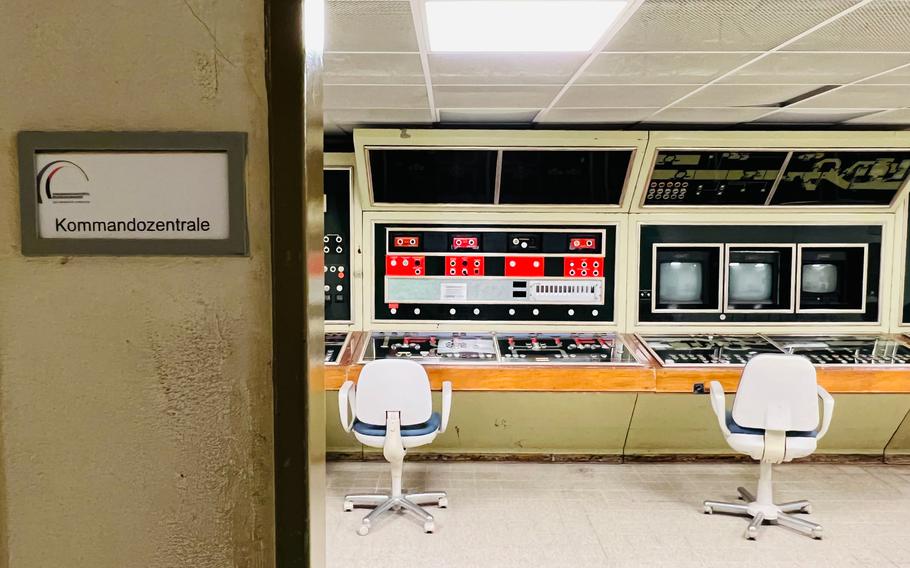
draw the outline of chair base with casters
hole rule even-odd
[[[744,369],[732,410],[727,410],[723,386],[714,380],[710,386],[711,405],[726,441],[733,450],[748,455],[761,463],[756,496],[741,486],[736,488],[743,502],[737,503],[707,500],[703,504],[705,514],[722,513],[752,518],[743,536],[750,540],[755,540],[763,523],[787,527],[817,539],[823,536],[822,526],[795,515],[812,512],[810,501],[802,500],[776,504],[773,499],[772,474],[773,465],[808,456],[814,452],[818,441],[827,433],[833,413],[834,400],[828,392],[817,384],[814,366],[802,356],[766,354],[754,357]],[[824,404],[819,428],[818,399]]]
[[[357,506],[373,508],[363,519],[357,531],[360,536],[367,535],[379,517],[386,513],[401,511],[415,516],[422,521],[424,533],[435,532],[435,519],[422,505],[436,505],[443,509],[448,506],[447,493],[439,491],[428,491],[407,493],[402,490],[402,478],[404,458],[408,449],[431,443],[438,434],[445,431],[451,407],[452,390],[450,382],[444,382],[442,392],[442,415],[431,411],[427,408],[430,418],[424,422],[402,425],[403,411],[384,411],[385,425],[376,425],[362,421],[355,415],[348,423],[348,408],[362,408],[363,401],[356,400],[353,382],[347,381],[339,392],[340,411],[345,430],[352,432],[357,440],[366,446],[383,449],[383,455],[391,467],[391,492],[382,494],[351,494],[344,497],[343,511],[352,511]],[[400,361],[371,362],[367,367],[382,368],[378,363],[390,368],[394,365],[403,369],[405,373],[412,371],[423,376],[423,381],[417,381],[422,387],[425,382],[426,396],[425,404],[429,404],[429,383],[423,370],[417,363]],[[382,416],[374,413],[374,420]]]
[[[751,521],[747,527],[744,535],[745,539],[753,540],[757,538],[759,528],[765,523],[784,526],[807,534],[815,539],[823,539],[823,529],[821,525],[793,515],[800,513],[811,514],[812,507],[809,501],[803,500],[774,504],[771,498],[771,462],[761,462],[762,473],[759,483],[759,493],[761,499],[756,498],[753,494],[743,487],[736,488],[743,503],[724,502],[708,500],[704,501],[704,510],[706,514],[720,513],[747,517],[751,517]]]

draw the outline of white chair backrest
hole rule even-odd
[[[421,365],[411,361],[393,359],[374,361],[366,364],[360,373],[356,389],[356,417],[363,422],[376,425],[386,425],[386,412],[395,411],[400,412],[400,422],[402,426],[420,424],[429,420],[432,414],[432,398],[429,380],[426,372]]]
[[[733,404],[732,415],[735,422],[742,427],[790,431],[809,431],[817,428],[819,420],[817,382],[815,369],[811,362],[804,356],[780,354],[761,354],[752,358],[744,368]]]

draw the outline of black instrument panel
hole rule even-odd
[[[351,322],[351,230],[352,170],[349,168],[324,170],[324,235],[323,240],[324,268],[325,322]]]
[[[695,150],[666,150],[658,150],[642,203],[646,206],[804,206],[823,205],[889,206],[910,177],[910,150],[791,150],[761,151],[733,149]]]

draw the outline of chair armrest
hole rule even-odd
[[[722,384],[717,381],[710,382],[710,394],[711,406],[717,418],[719,426],[725,437],[732,435],[726,423],[726,406],[725,393]]]
[[[832,419],[835,402],[833,398],[820,384],[817,388],[818,395],[823,403],[823,414],[821,427],[816,436],[817,441],[818,440],[825,436],[829,428]]]
[[[450,381],[446,381],[442,383],[442,415],[441,420],[440,433],[444,433],[446,431],[451,409],[452,397],[452,385]]]
[[[350,432],[356,418],[356,404],[355,383],[349,380],[344,383],[339,391],[338,396],[339,413],[342,426],[345,432]]]

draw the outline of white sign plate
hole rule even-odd
[[[42,152],[35,154],[38,236],[45,239],[173,239],[192,240],[226,239],[230,234],[228,167],[228,153],[219,151],[165,152]]]

